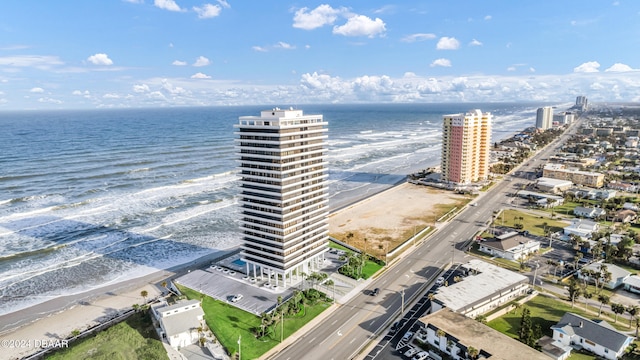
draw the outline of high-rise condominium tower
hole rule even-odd
[[[546,107],[538,108],[536,115],[536,128],[544,130],[552,128],[553,122],[553,111],[552,107],[548,106]]]
[[[491,113],[483,113],[480,109],[464,114],[452,114],[443,116],[443,134],[441,168],[443,181],[461,184],[467,184],[486,179],[489,173],[489,156],[491,145],[491,135],[492,117]]]
[[[271,276],[274,286],[286,286],[300,279],[299,275],[304,272],[308,274],[318,269],[322,264],[328,243],[328,221],[327,166],[325,146],[327,127],[322,115],[304,115],[302,110],[276,108],[272,110],[262,111],[260,116],[241,116],[235,128],[236,139],[240,160],[240,185],[241,227],[244,237],[241,256],[246,263],[247,274],[260,277]]]

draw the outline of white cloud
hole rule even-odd
[[[31,91],[29,92],[34,93],[44,93],[44,89],[39,87],[35,87],[29,90]]]
[[[620,63],[615,63],[615,64],[605,70],[605,72],[627,72],[638,71],[638,70],[632,68],[628,65]]]
[[[41,103],[48,103],[56,104],[60,104],[64,103],[60,100],[47,97],[42,97],[44,98],[39,98],[37,101]]]
[[[287,43],[283,42],[278,42],[278,44],[274,46],[277,48],[285,49],[289,50],[297,48],[296,47]]]
[[[469,46],[482,46],[483,44],[483,43],[475,39],[473,39],[469,44]]]
[[[184,10],[180,8],[174,0],[154,0],[154,6],[158,7],[158,8],[171,11],[178,12],[184,11]]]
[[[219,16],[223,8],[219,5],[205,4],[201,7],[198,7],[194,6],[193,9],[198,15],[198,18],[205,19],[209,18],[213,18]]]
[[[484,17],[484,21],[485,20],[487,21],[492,19],[492,16],[491,15],[487,15]]]
[[[146,84],[135,84],[133,87],[133,91],[136,93],[145,93],[150,91],[150,89],[148,85]]]
[[[516,67],[514,66],[509,66],[507,69],[507,71],[511,72],[516,71]]]
[[[172,65],[177,66],[186,66],[187,64],[187,62],[185,61],[176,60],[172,62]]]
[[[381,19],[377,18],[375,20],[363,15],[356,15],[348,19],[347,23],[341,26],[334,26],[332,33],[345,36],[365,36],[372,38],[378,35],[382,36],[386,30],[386,25]]]
[[[103,95],[103,98],[108,99],[119,99],[121,96],[119,94],[115,93],[107,93]]]
[[[64,64],[58,57],[54,56],[26,55],[21,55],[17,56],[12,56],[0,57],[0,65],[6,66],[17,67],[33,67],[41,69],[47,69],[53,66],[58,65],[62,65]]]
[[[344,8],[335,9],[330,6],[331,5],[323,4],[310,11],[307,7],[302,8],[296,11],[293,20],[293,27],[306,30],[312,30],[327,25],[333,24],[336,20],[339,14],[343,13],[347,10]]]
[[[572,70],[577,73],[586,73],[599,72],[598,67],[599,69],[600,65],[597,61],[591,61],[582,64],[577,67],[576,67]]]
[[[201,67],[210,65],[211,63],[209,59],[203,56],[199,56],[196,60],[193,66],[197,67]]]
[[[91,93],[87,90],[83,91],[85,92],[78,90],[74,90],[72,93],[72,95],[77,96],[81,96],[85,98],[89,98],[91,97]]]
[[[143,4],[144,2],[144,0],[125,0],[123,1],[135,4]]]
[[[413,42],[429,40],[436,38],[436,34],[426,33],[418,33],[414,34],[408,35],[401,39],[401,41],[410,43]]]
[[[230,6],[226,0],[220,0],[216,1],[223,7],[226,8],[230,8]]]
[[[458,40],[452,37],[442,37],[438,42],[436,48],[439,50],[454,50],[459,48],[460,44]]]
[[[205,74],[200,72],[197,73],[191,76],[192,79],[211,79],[211,76]]]
[[[97,53],[87,58],[88,61],[95,65],[103,65],[108,66],[113,64],[113,61],[109,58],[107,54],[103,53]]]
[[[432,67],[437,67],[435,66],[444,67],[451,67],[452,65],[450,60],[444,58],[440,58],[435,60],[429,65]]]
[[[260,46],[254,46],[251,48],[255,51],[262,52],[266,52],[269,51],[265,48]]]

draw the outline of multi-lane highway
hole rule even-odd
[[[421,297],[435,278],[445,267],[453,262],[461,262],[463,254],[457,251],[478,232],[486,228],[492,218],[494,212],[509,204],[509,195],[515,192],[516,181],[505,181],[484,194],[476,200],[477,206],[469,206],[448,223],[439,225],[437,232],[418,245],[407,255],[386,270],[372,282],[369,288],[356,295],[328,316],[322,323],[318,324],[287,347],[269,358],[278,360],[309,359],[334,359],[339,360],[356,358],[369,345],[397,318],[403,308],[407,312],[409,301]],[[562,138],[539,152],[528,162],[518,170],[529,171],[534,169],[554,152],[567,138],[566,132]],[[373,288],[379,288],[380,292],[376,297],[369,294]]]

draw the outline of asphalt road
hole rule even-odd
[[[476,233],[485,229],[492,219],[493,212],[509,204],[512,199],[509,195],[514,193],[517,181],[504,181],[491,189],[476,200],[477,206],[469,206],[448,223],[440,224],[438,231],[413,249],[411,253],[382,273],[378,278],[371,282],[371,286],[342,305],[321,323],[317,325],[286,348],[270,357],[270,359],[285,360],[300,359],[311,360],[320,359],[324,360],[333,359],[340,360],[357,358],[367,345],[373,343],[399,317],[403,303],[404,292],[404,311],[409,311],[409,303],[424,296],[428,286],[442,270],[446,266],[454,262],[463,262],[461,250]],[[537,167],[546,163],[546,159],[568,138],[568,134],[578,127],[575,125],[558,139],[535,155],[516,170],[525,171],[532,171]],[[374,297],[369,295],[373,288],[380,288],[380,294]]]

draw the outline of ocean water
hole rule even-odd
[[[77,293],[185,263],[205,254],[239,245],[236,162],[233,128],[239,116],[257,115],[268,106],[33,112],[0,112],[0,268],[0,316],[59,296]],[[477,108],[494,113],[493,139],[499,140],[535,123],[535,109],[545,104],[521,104],[325,105],[299,106],[307,114],[322,114],[329,123],[328,149],[330,206],[335,209],[401,181],[407,174],[439,163],[441,140],[441,119],[443,114],[462,112]]]

